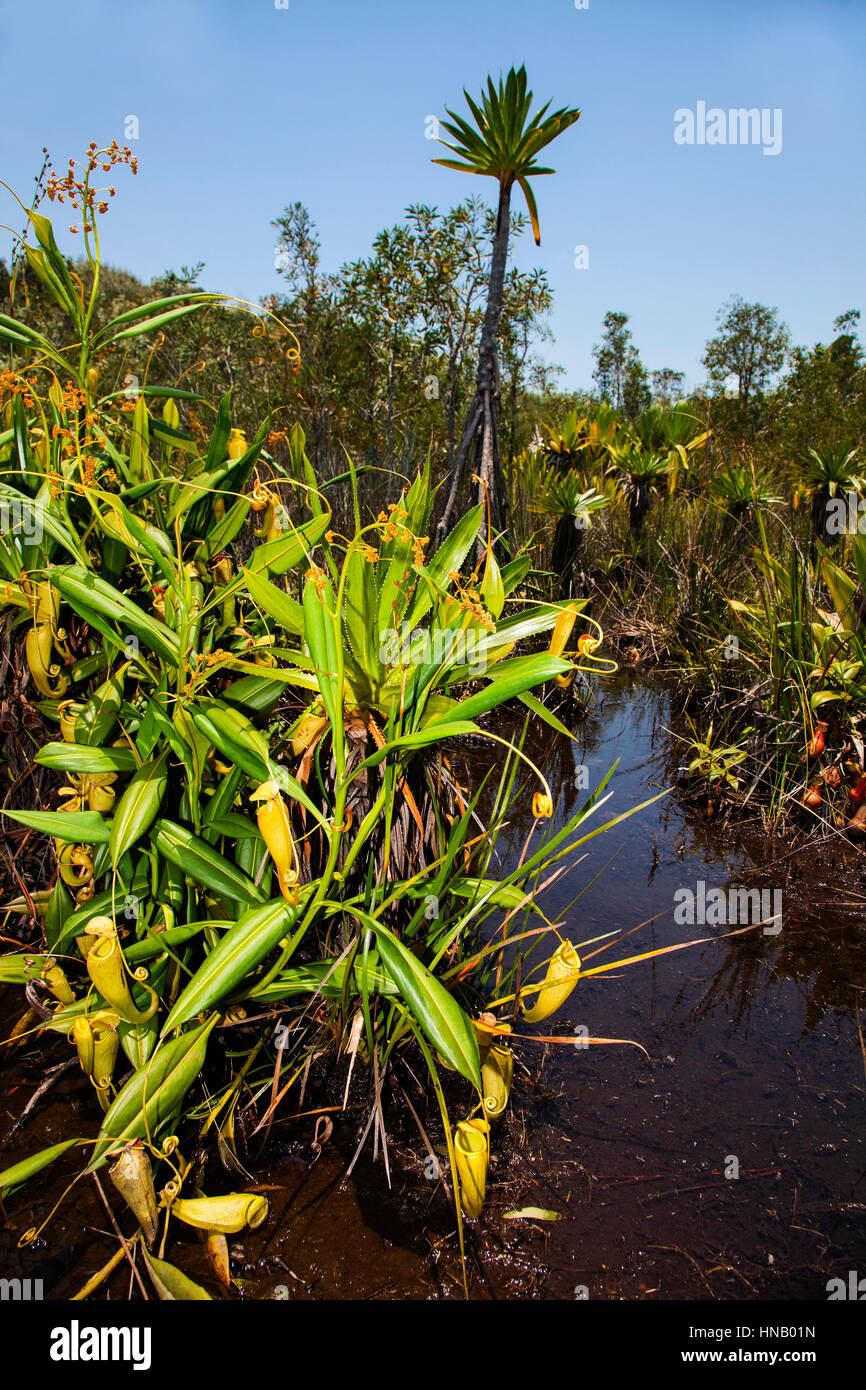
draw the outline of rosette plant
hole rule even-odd
[[[94,1134],[64,1141],[0,1173],[5,1197],[75,1145],[89,1151],[83,1177],[107,1164],[147,1246],[155,1233],[150,1164],[161,1182],[160,1208],[180,1219],[261,1221],[261,1205],[233,1201],[202,1213],[179,1142],[214,1131],[237,1166],[234,1121],[244,1076],[261,1074],[261,1052],[275,1028],[282,1029],[294,1080],[325,1038],[345,1040],[360,1018],[355,1045],[379,1078],[411,1046],[426,1060],[451,1140],[436,1059],[481,1098],[481,1059],[473,1017],[480,1004],[481,928],[492,913],[533,912],[534,887],[549,858],[561,857],[579,816],[503,883],[486,868],[521,766],[551,804],[549,788],[516,745],[489,729],[505,771],[491,824],[477,834],[477,795],[460,788],[439,751],[446,741],[483,733],[481,720],[515,697],[568,735],[531,692],[574,669],[562,650],[520,653],[519,646],[554,628],[560,609],[509,602],[529,564],[523,558],[500,570],[488,544],[480,575],[467,562],[484,521],[480,506],[461,521],[434,555],[425,555],[433,489],[426,464],[388,515],[362,520],[352,469],[355,531],[338,537],[297,429],[292,436],[292,481],[280,482],[264,449],[266,421],[249,444],[232,426],[229,396],[216,407],[213,433],[203,450],[181,424],[191,393],[144,382],[133,401],[120,388],[100,393],[96,302],[69,308],[70,337],[91,335],[78,358],[10,318],[0,325],[16,356],[4,379],[6,427],[0,437],[1,493],[34,523],[3,531],[1,603],[18,636],[49,734],[34,758],[58,777],[51,805],[4,811],[5,820],[51,839],[57,871],[7,904],[35,940],[0,960],[0,980],[25,990],[27,1004],[13,1037],[66,1038],[93,1093]],[[48,224],[39,214],[37,266],[64,302],[78,289]],[[205,303],[160,303],[114,323],[111,336],[148,331]],[[222,1030],[248,1016],[241,1062],[223,1056]],[[146,1263],[157,1287],[188,1288],[182,1275],[148,1253]],[[314,1004],[321,1023],[312,1033],[304,1020]]]
[[[553,169],[538,164],[538,154],[579,119],[580,110],[564,107],[549,113],[550,102],[532,111],[533,93],[528,89],[526,69],[522,67],[495,83],[490,77],[478,103],[464,90],[471,121],[448,109],[448,119],[440,124],[451,139],[441,141],[457,158],[443,158],[432,161],[449,169],[497,180],[499,193],[486,307],[481,336],[475,391],[467,411],[465,426],[457,452],[439,530],[440,540],[452,525],[462,476],[468,459],[477,451],[480,498],[486,488],[491,500],[491,525],[494,535],[499,531],[508,501],[498,442],[499,376],[497,344],[507,264],[512,190],[517,184],[525,199],[536,245],[541,244],[538,211],[530,177],[553,174]]]

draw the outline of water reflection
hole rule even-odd
[[[701,936],[706,943],[580,983],[550,1030],[564,1036],[583,1026],[591,1036],[629,1037],[648,1049],[650,1061],[633,1048],[576,1049],[524,1043],[524,1061],[534,1075],[544,1054],[544,1097],[516,1098],[537,1155],[535,1188],[522,1198],[556,1207],[567,1216],[546,1235],[547,1296],[568,1299],[581,1281],[593,1297],[823,1297],[830,1274],[866,1265],[863,1220],[866,1163],[864,1063],[856,1021],[866,985],[866,944],[859,901],[832,890],[833,860],[797,862],[779,845],[758,840],[734,846],[700,808],[669,794],[584,846],[585,859],[546,895],[545,910],[574,942],[655,919],[620,947],[613,958]],[[599,684],[597,700],[569,742],[536,723],[527,734],[526,751],[550,780],[555,798],[554,832],[586,799],[579,769],[586,768],[591,791],[616,760],[611,799],[589,824],[596,824],[668,789],[682,754],[670,734],[671,712],[666,690],[625,675]],[[757,932],[724,939],[725,926],[680,926],[674,920],[676,893],[701,881],[710,886],[783,889],[783,928],[776,937]],[[500,844],[501,873],[513,866],[532,827],[530,780]],[[481,747],[470,755],[463,772],[475,784],[490,754]],[[487,790],[478,809],[483,820],[492,792]],[[731,1158],[741,1178],[728,1181]]]
[[[584,884],[578,915],[568,921],[584,938],[598,929],[626,931],[660,913],[654,927],[630,938],[624,955],[696,937],[719,938],[714,946],[717,963],[699,1002],[687,1015],[697,1027],[715,1007],[727,1010],[734,1030],[747,1026],[755,1004],[786,980],[796,982],[804,1030],[812,1031],[828,1012],[855,1013],[866,989],[866,953],[858,895],[832,888],[823,877],[838,866],[838,859],[779,858],[780,845],[754,836],[738,843],[703,813],[705,799],[686,800],[672,793],[682,756],[666,688],[625,674],[597,685],[596,697],[585,712],[571,715],[571,742],[537,720],[526,728],[523,749],[551,783],[555,812],[553,821],[539,827],[532,815],[533,776],[527,771],[517,782],[523,786],[496,850],[502,876],[512,870],[530,834],[554,834],[576,813],[612,766],[618,764],[607,790],[611,798],[585,822],[586,831],[655,796],[662,799],[580,848],[581,862],[565,883],[550,890],[544,908],[555,919]],[[723,941],[724,926],[684,927],[672,921],[677,892],[703,883],[709,888],[744,888],[783,897],[783,928],[776,936],[759,928],[755,933]],[[489,767],[490,745],[480,745],[455,761],[464,781],[476,786]],[[482,822],[489,815],[496,789],[495,775],[489,779],[477,806]],[[520,718],[497,731],[517,742],[524,731]],[[559,716],[569,719],[567,706]]]

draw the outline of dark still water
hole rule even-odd
[[[735,852],[705,817],[705,799],[693,814],[668,795],[587,844],[583,863],[547,892],[545,910],[575,944],[614,929],[623,931],[655,919],[608,951],[583,962],[588,967],[701,936],[713,941],[582,981],[555,1018],[526,1031],[564,1035],[582,1027],[590,1036],[633,1039],[650,1054],[625,1046],[581,1048],[524,1044],[522,1056],[534,1073],[543,1053],[546,1095],[525,1122],[534,1186],[521,1200],[567,1215],[546,1230],[544,1298],[826,1298],[828,1279],[866,1273],[866,1082],[857,1013],[866,985],[866,938],[862,892],[839,890],[840,863],[826,848],[804,862],[764,839]],[[598,686],[598,702],[569,753],[562,740],[528,749],[555,786],[560,824],[584,800],[574,783],[585,766],[591,789],[618,758],[608,803],[585,826],[603,822],[667,788],[682,752],[669,732],[671,717],[666,691],[622,677]],[[686,889],[698,898],[713,887],[765,889],[765,903],[782,906],[782,930],[720,939],[729,925],[681,925]],[[520,852],[529,825],[515,825],[504,858]],[[585,884],[589,885],[576,905],[566,907]]]

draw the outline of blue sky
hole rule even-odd
[[[557,174],[536,180],[543,244],[521,246],[519,264],[546,268],[557,302],[544,355],[566,367],[565,385],[591,386],[592,350],[606,309],[625,310],[646,366],[681,368],[692,385],[702,379],[700,358],[720,303],[734,292],[778,307],[796,342],[828,341],[836,314],[866,305],[863,263],[866,30],[865,0],[591,0],[579,11],[572,0],[379,0],[290,0],[286,10],[269,0],[143,0],[119,7],[115,0],[0,0],[0,44],[4,77],[0,176],[26,197],[46,143],[59,167],[91,141],[124,140],[124,118],[138,116],[140,174],[118,173],[116,198],[102,228],[105,258],[145,277],[203,259],[206,285],[252,301],[278,288],[271,221],[288,202],[304,201],[318,226],[326,268],[366,254],[377,231],[398,221],[410,202],[452,205],[472,192],[493,198],[494,183],[432,166],[438,147],[424,137],[425,117],[463,106],[462,88],[476,94],[487,75],[524,62],[536,98],[582,108],[581,120],[547,151]],[[782,109],[782,151],[773,157],[752,145],[676,145],[673,113],[701,102],[709,107]],[[575,246],[589,247],[589,269],[574,269]],[[76,249],[60,223],[61,246]]]

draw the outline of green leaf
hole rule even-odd
[[[342,704],[342,691],[339,684],[336,655],[334,650],[333,631],[336,620],[334,614],[336,600],[329,580],[320,591],[314,579],[309,578],[304,585],[303,600],[304,635],[315,670],[323,703],[336,739],[341,728]]]
[[[41,747],[33,760],[43,767],[52,767],[65,773],[132,773],[138,766],[131,748],[90,748],[85,744],[68,744],[62,740]]]
[[[132,1141],[145,1138],[152,1143],[163,1123],[174,1115],[181,1105],[186,1093],[197,1077],[204,1063],[209,1035],[217,1020],[216,1014],[200,1027],[160,1046],[146,1064],[134,1073],[117,1095],[104,1117],[91,1160],[86,1171],[93,1172],[104,1163],[110,1151]]]
[[[182,992],[164,1024],[163,1033],[168,1033],[226,998],[239,984],[291,930],[299,916],[302,907],[280,900],[246,911],[220,940]]]
[[[810,699],[810,705],[813,710],[817,710],[825,705],[834,701],[846,701],[850,699],[848,695],[838,691],[828,690],[814,692]]]
[[[449,574],[459,570],[477,537],[483,517],[483,505],[477,505],[462,517],[428,563],[424,571],[438,588],[443,589],[447,586]],[[408,620],[410,629],[414,628],[429,609],[433,601],[433,594],[427,584],[419,589]]]
[[[49,835],[66,843],[97,844],[108,844],[111,826],[99,812],[22,812],[6,810],[2,814],[35,830]]]
[[[45,912],[44,923],[45,940],[49,950],[54,950],[61,935],[64,923],[73,910],[73,899],[62,879],[58,876]]]
[[[446,891],[461,897],[477,900],[483,899],[497,907],[509,910],[517,909],[526,900],[526,892],[515,884],[504,884],[495,879],[460,877],[446,883]],[[406,890],[408,897],[425,899],[430,893],[429,885],[416,885]]]
[[[34,499],[30,501],[30,517],[33,532],[40,525],[51,538],[56,541],[76,559],[81,557],[82,549],[74,533],[54,515],[55,509],[50,500],[50,493],[46,483]],[[0,482],[0,497],[7,498],[20,504],[22,495],[20,489]],[[52,570],[52,582],[54,578],[54,570]]]
[[[152,480],[152,475],[149,456],[149,429],[150,421],[145,397],[139,396],[135,403],[129,448],[128,469],[130,481],[135,485]]]
[[[163,1301],[212,1301],[212,1297],[206,1290],[169,1262],[161,1260],[151,1254],[143,1242],[142,1251],[148,1271],[159,1299]]]
[[[377,766],[395,752],[407,751],[411,752],[440,742],[446,738],[456,738],[474,734],[481,734],[482,730],[475,723],[457,718],[444,720],[412,733],[403,735],[385,744],[352,770],[353,777],[365,769]],[[458,715],[463,705],[458,704],[453,707]]]
[[[167,626],[151,616],[111,585],[81,566],[52,566],[51,581],[57,586],[66,602],[76,611],[80,611],[79,607],[90,609],[115,623],[119,628],[137,636],[145,646],[176,667],[180,660],[179,638]]]
[[[162,311],[176,307],[187,301],[195,301],[201,304],[218,301],[224,297],[213,292],[195,291],[189,291],[155,300],[126,311],[110,321],[102,331],[103,335],[150,317],[154,317]],[[202,398],[195,393],[171,388],[153,388],[145,388],[145,394],[156,396],[170,396],[175,398],[197,400]]]
[[[236,536],[247,518],[251,503],[251,498],[245,496],[238,499],[226,512],[222,519],[216,523],[208,533],[205,539],[209,557],[213,558],[226,548]]]
[[[112,731],[117,721],[116,717],[121,706],[123,695],[123,678],[121,674],[114,673],[94,691],[75,719],[74,737],[76,743],[89,746],[102,746]]]
[[[161,328],[170,323],[189,314],[197,311],[203,306],[199,304],[191,304],[157,315],[134,324],[114,334],[102,343],[103,347],[135,337]]]
[[[378,948],[383,967],[396,985],[428,1039],[444,1059],[481,1092],[480,1060],[477,1038],[471,1022],[461,1007],[439,980],[384,926],[375,923]]]
[[[533,695],[525,691],[516,697],[534,714],[558,733],[570,739],[576,739],[576,734],[571,731],[539,700]]]
[[[244,568],[242,572],[250,595],[268,616],[280,624],[285,630],[298,636],[303,635],[304,629],[303,611],[297,601],[281,590],[262,575],[248,568]]]
[[[61,1142],[38,1151],[20,1162],[0,1172],[0,1200],[4,1201],[17,1189],[52,1163],[64,1152],[81,1141],[72,1139]]]
[[[485,689],[460,701],[456,708],[459,719],[474,719],[526,691],[572,669],[570,664],[546,653],[503,661],[492,668],[492,678]],[[451,715],[434,715],[429,725],[437,725],[449,720]]]
[[[152,838],[154,846],[164,857],[181,869],[188,878],[229,900],[247,903],[262,903],[263,895],[249,876],[207,842],[186,828],[163,818],[156,823]]]
[[[278,1002],[300,993],[320,994],[324,997],[340,997],[346,987],[346,960],[336,963],[332,960],[292,967],[280,972],[269,984],[251,989],[249,998],[262,1002]],[[398,993],[396,984],[379,969],[377,952],[371,950],[366,962],[356,960],[348,986],[350,994],[368,993],[393,996]]]
[[[274,540],[259,545],[253,553],[247,569],[253,572],[267,571],[272,574],[280,575],[293,568],[302,560],[308,557],[313,548],[323,537],[331,522],[331,514],[329,510],[306,521],[299,527],[292,529]]]
[[[225,701],[255,713],[262,713],[271,709],[284,691],[283,681],[263,676],[249,675],[234,681],[223,690],[222,696]]]
[[[227,457],[227,449],[231,431],[231,389],[222,398],[218,409],[217,418],[204,463],[204,471],[208,472],[223,464]]]
[[[488,610],[495,620],[501,616],[505,601],[505,592],[502,577],[496,560],[491,550],[487,557],[484,576],[481,587],[481,595]]]
[[[128,773],[135,771],[138,765],[132,750],[123,748],[112,748],[106,749],[59,741],[46,743],[36,755],[35,762],[43,766],[76,774]]]
[[[519,585],[529,572],[533,564],[529,555],[520,556],[503,566],[501,573],[504,591],[508,597]]]
[[[168,750],[164,750],[161,754],[145,763],[136,771],[115,810],[109,841],[111,864],[116,867],[122,857],[151,827],[157,816],[167,786],[168,774],[167,766]]]
[[[267,743],[262,734],[242,712],[216,699],[209,699],[188,706],[190,716],[197,730],[226,758],[241,768],[260,783],[269,780],[269,751]]]

